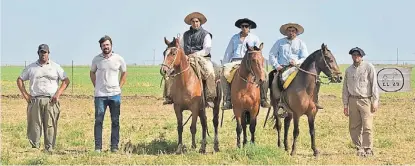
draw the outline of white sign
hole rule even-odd
[[[407,92],[412,90],[411,87],[411,77],[410,79],[412,68],[410,67],[376,67],[377,75],[377,82],[380,92]]]

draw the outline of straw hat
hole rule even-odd
[[[194,18],[198,18],[200,22],[201,25],[207,22],[207,18],[201,13],[197,12],[192,12],[194,13],[191,13],[185,17],[184,22],[189,25],[191,25],[191,20]]]
[[[303,33],[304,32],[304,28],[300,25],[296,23],[289,23],[282,25],[280,28],[280,33],[286,36],[287,36],[286,31],[288,27],[293,27],[297,29],[297,35],[299,35]]]

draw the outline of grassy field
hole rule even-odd
[[[415,164],[415,98],[415,91],[403,93],[381,93],[380,110],[375,114],[374,127],[374,148],[375,156],[367,158],[356,157],[348,131],[348,120],[343,114],[343,107],[341,101],[341,90],[342,84],[323,85],[320,94],[321,104],[326,108],[317,114],[316,125],[316,144],[322,154],[317,158],[313,157],[311,148],[307,122],[305,116],[300,119],[300,133],[297,145],[297,156],[291,156],[276,145],[277,135],[270,122],[264,129],[263,126],[266,110],[261,108],[256,133],[256,146],[249,145],[242,149],[236,149],[236,123],[232,120],[233,114],[231,110],[225,111],[223,127],[219,129],[220,152],[213,153],[213,134],[212,113],[211,108],[207,110],[209,127],[212,137],[208,138],[207,154],[199,154],[201,134],[201,125],[197,125],[197,149],[188,149],[187,153],[182,155],[173,155],[177,144],[176,119],[171,105],[163,106],[161,98],[160,77],[157,67],[147,67],[129,66],[127,82],[123,90],[123,97],[122,102],[120,144],[122,148],[126,142],[131,141],[139,150],[131,155],[126,154],[121,151],[114,154],[107,151],[100,154],[93,153],[94,147],[93,128],[94,124],[93,89],[89,79],[89,67],[76,67],[72,76],[71,68],[64,68],[71,79],[72,83],[61,98],[61,112],[58,127],[57,145],[55,153],[51,155],[31,148],[26,137],[26,105],[16,86],[16,78],[24,67],[1,67],[1,74],[1,164],[22,164],[26,165],[39,164],[206,164],[333,164]],[[110,136],[110,123],[109,112],[107,112],[104,123],[103,148],[108,151]],[[190,126],[188,123],[184,129],[183,141],[189,148],[191,144]],[[293,127],[291,124],[288,143],[292,145],[292,131]],[[415,72],[412,71],[412,88],[415,84]],[[347,65],[341,65],[343,71]],[[186,111],[185,118],[190,114]]]

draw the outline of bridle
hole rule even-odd
[[[321,48],[321,56],[324,62],[326,69],[328,69],[330,73],[329,76],[322,76],[318,75],[315,73],[310,72],[300,68],[300,67],[296,65],[295,67],[299,70],[308,74],[315,76],[317,80],[315,81],[319,81],[319,78],[327,78],[331,80],[333,79],[333,73],[334,73],[333,69],[329,66],[327,62],[324,53],[323,55],[323,51]],[[324,84],[328,84],[330,83],[325,83],[321,82]]]
[[[176,47],[169,47],[169,49],[168,47],[164,53],[164,59],[162,65],[161,63],[162,67],[168,67],[166,68],[170,71],[174,69],[173,66],[177,58],[177,56],[179,49]],[[171,54],[172,50],[173,50],[174,59],[173,60],[170,64],[165,64],[167,57],[167,55]],[[166,75],[169,77],[174,77],[183,73],[188,70],[189,70],[190,66],[189,64],[188,67],[181,71],[177,73],[170,75],[172,74]],[[170,73],[172,72],[167,72]],[[190,63],[189,61],[188,63]]]
[[[253,71],[251,61],[247,59],[249,58],[247,57],[246,62],[245,60],[245,64],[247,67],[246,69],[249,75],[250,72],[252,75],[252,80],[255,80],[256,76],[255,72]],[[244,82],[259,85],[253,81],[249,81],[247,78],[243,78],[238,71],[239,78],[240,77]],[[253,53],[260,52],[262,51],[249,51],[248,50],[247,55],[244,56],[252,56],[250,55]]]

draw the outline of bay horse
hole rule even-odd
[[[173,38],[171,42],[164,38],[165,44],[168,46],[164,52],[164,60],[162,66],[161,71],[172,79],[171,96],[177,120],[178,146],[176,153],[179,154],[183,153],[184,147],[182,140],[183,124],[183,110],[191,110],[192,122],[190,128],[192,136],[192,148],[196,148],[195,138],[196,130],[197,117],[200,117],[202,128],[202,137],[201,146],[199,152],[204,154],[206,151],[207,120],[205,108],[206,106],[204,98],[202,79],[197,76],[195,69],[191,66],[189,57],[184,52],[183,48],[180,47],[179,38]],[[214,101],[213,115],[213,121],[215,133],[214,138],[214,151],[219,151],[218,131],[219,117],[219,108],[221,100],[221,95],[220,82],[216,84],[217,91],[217,96]],[[217,78],[220,76],[217,73]]]
[[[247,138],[246,127],[248,122],[250,125],[251,139],[251,143],[255,144],[255,131],[257,120],[257,116],[259,112],[260,106],[260,90],[259,85],[265,81],[265,75],[263,71],[263,67],[264,59],[262,53],[263,43],[261,43],[259,47],[255,46],[251,47],[247,44],[248,49],[243,58],[241,62],[240,66],[235,72],[234,77],[231,83],[231,100],[233,104],[233,110],[237,124],[236,130],[237,136],[237,147],[240,148],[240,135],[243,129],[243,145],[247,144]]]
[[[323,42],[321,49],[317,50],[307,57],[298,69],[299,70],[289,86],[278,95],[275,88],[281,88],[279,78],[273,79],[275,71],[272,71],[269,76],[271,84],[270,88],[271,90],[270,97],[273,108],[273,113],[275,121],[275,126],[277,130],[278,140],[278,147],[281,147],[280,138],[280,133],[282,125],[281,120],[277,112],[279,108],[280,97],[287,107],[282,109],[285,109],[289,112],[287,117],[284,120],[284,146],[286,151],[288,151],[288,145],[287,138],[290,125],[292,119],[294,120],[293,141],[291,155],[292,156],[296,154],[296,144],[299,133],[299,118],[303,115],[307,115],[309,127],[309,132],[311,139],[311,146],[314,156],[318,156],[319,152],[315,144],[315,128],[314,123],[318,110],[315,105],[313,98],[314,92],[316,89],[316,82],[318,81],[321,71],[331,80],[329,82],[340,83],[342,79],[340,71],[334,56],[325,44]]]

